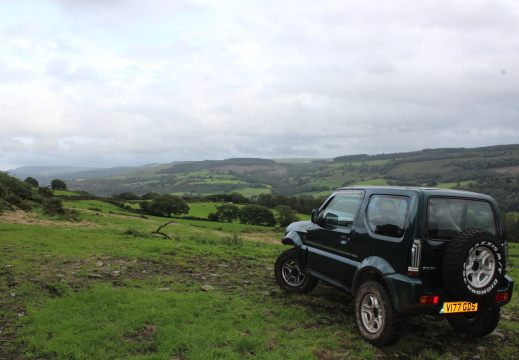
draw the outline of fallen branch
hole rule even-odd
[[[167,235],[164,233],[160,232],[161,229],[166,226],[172,223],[176,223],[175,221],[171,221],[159,227],[156,231],[152,232],[152,234],[157,234],[162,235],[166,238],[171,240],[171,238]]]

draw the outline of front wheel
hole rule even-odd
[[[451,314],[447,315],[447,319],[452,328],[457,332],[472,336],[483,337],[493,332],[496,328],[500,319],[500,307],[496,306],[491,307],[486,307],[481,309],[474,313],[467,313]]]
[[[367,281],[360,286],[355,295],[355,318],[360,335],[367,341],[376,346],[386,346],[394,343],[399,340],[400,332],[400,320],[396,311],[394,310],[390,296],[387,290],[378,281]]]
[[[295,248],[285,250],[277,259],[274,267],[276,283],[284,290],[291,293],[307,293],[313,290],[316,286],[318,282],[318,279],[301,271],[298,255]]]

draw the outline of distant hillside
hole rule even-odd
[[[497,199],[502,211],[519,211],[519,144],[474,148],[456,148],[426,149],[414,152],[370,155],[363,154],[340,156],[330,160],[322,159],[285,159],[278,161],[267,159],[243,158],[186,162],[129,168],[96,169],[66,174],[60,177],[71,190],[80,190],[101,196],[109,196],[123,192],[133,192],[138,195],[150,192],[173,193],[183,196],[192,196],[236,192],[248,197],[265,193],[319,198],[328,196],[335,188],[357,184],[455,187],[489,194]]]
[[[110,177],[122,174],[125,174],[133,170],[150,167],[154,165],[152,164],[147,165],[132,167],[92,168],[82,167],[66,167],[38,166],[27,166],[7,171],[9,174],[23,180],[28,177],[32,177],[38,180],[41,185],[49,185],[52,180],[58,178],[65,181],[69,180],[93,178],[99,178]]]
[[[83,167],[57,166],[25,166],[15,169],[8,170],[8,173],[19,178],[24,178],[29,176],[34,178],[41,177],[51,177],[55,176],[57,177],[61,176],[65,174],[72,174],[84,171],[94,171],[100,168]]]

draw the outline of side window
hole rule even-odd
[[[344,191],[336,194],[327,205],[322,212],[323,225],[333,225],[345,227],[351,227],[355,219],[358,210],[362,201],[363,195],[363,191]]]
[[[401,196],[375,195],[371,197],[367,210],[367,214],[368,224],[371,230],[376,234],[399,238],[403,236],[405,230],[405,226],[408,210],[409,198]]]

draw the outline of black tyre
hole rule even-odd
[[[274,269],[276,281],[281,288],[286,291],[292,293],[307,293],[313,290],[316,286],[318,282],[318,279],[301,271],[297,252],[295,248],[287,249],[277,258]]]
[[[360,335],[367,341],[378,347],[390,345],[398,341],[400,334],[400,319],[398,313],[394,310],[391,298],[386,288],[376,281],[367,281],[361,285],[355,295],[355,319]]]
[[[472,336],[483,337],[493,332],[496,328],[500,319],[500,309],[497,305],[493,307],[485,307],[474,313],[467,313],[451,314],[447,315],[448,322],[456,332]]]
[[[454,297],[460,300],[466,300],[474,302],[487,302],[491,300],[496,292],[504,276],[505,262],[504,251],[503,246],[499,240],[487,231],[470,229],[461,232],[456,239],[451,242],[446,248],[442,263],[442,275],[445,287]]]

